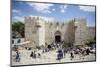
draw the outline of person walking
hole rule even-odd
[[[57,54],[58,52],[57,56],[57,60],[59,60],[60,61],[63,57],[63,53],[61,49],[58,49]]]
[[[36,59],[36,54],[34,50],[33,57],[34,58]]]
[[[86,49],[86,55],[89,55],[90,51],[89,49]]]
[[[74,52],[72,50],[70,53],[71,61],[74,57]]]
[[[30,55],[30,57],[33,57],[33,50]]]
[[[63,49],[64,59],[66,56],[66,52],[67,52],[65,48]]]
[[[18,51],[16,51],[16,62],[20,62],[20,56]]]

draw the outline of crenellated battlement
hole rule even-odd
[[[68,21],[63,21],[63,22],[55,20],[50,20],[52,21],[47,20],[46,17],[38,16],[28,16],[30,17],[25,17],[25,21],[26,25],[33,27],[31,26],[38,26],[36,25],[43,27],[41,26],[45,25],[45,27],[50,28],[57,28],[55,27],[63,28],[69,25],[70,24],[72,24],[76,26],[83,25],[88,25],[86,23],[86,19],[84,18],[74,18]]]
[[[63,40],[68,43],[69,42],[70,42],[75,45],[83,45],[87,39],[87,23],[85,18],[74,18],[68,21],[69,20],[65,21],[60,22],[62,21],[52,20],[47,20],[50,18],[38,16],[32,16],[28,17],[25,17],[25,34],[26,40],[30,40],[33,42],[29,45],[33,45],[34,48],[36,45],[45,45],[45,43],[51,44],[52,42],[56,41],[55,38],[56,37],[55,32],[58,31],[62,34],[58,36],[62,37],[61,38],[61,40]]]
[[[46,19],[46,17],[38,16],[29,16],[24,18],[26,19],[24,20],[31,21],[42,21],[49,24],[49,23],[58,24],[56,23],[63,24],[71,22],[76,22],[74,21],[78,22],[82,22],[82,21],[86,22],[86,19],[84,18],[74,18],[68,21],[67,20],[62,22],[57,20],[51,20],[51,21]]]

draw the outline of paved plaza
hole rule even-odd
[[[84,60],[82,56],[78,55],[74,55],[74,57],[71,61],[70,54],[68,53],[66,53],[65,58],[61,59],[60,61],[55,59],[57,59],[57,50],[54,50],[44,53],[43,54],[41,50],[40,50],[35,53],[41,53],[41,56],[41,57],[35,59],[35,58],[30,57],[31,51],[33,50],[28,51],[30,50],[20,50],[19,53],[20,51],[20,55],[21,59],[20,62],[16,62],[15,59],[15,54],[16,54],[13,50],[12,53],[12,65],[24,65],[37,64],[42,64],[51,63],[55,63],[68,62],[73,62],[86,61],[95,61],[95,54],[90,54],[84,57]]]

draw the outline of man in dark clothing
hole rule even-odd
[[[63,53],[61,49],[58,50],[57,60],[61,60],[63,57]]]
[[[33,50],[30,55],[30,57],[33,57]]]
[[[20,62],[20,58],[18,50],[16,53],[16,62]]]
[[[48,49],[51,50],[51,45],[48,45]]]
[[[30,55],[30,57],[35,58],[36,58],[35,50],[34,52],[32,51]]]
[[[88,48],[86,51],[87,56],[88,54],[89,56],[90,51]]]
[[[74,58],[74,55],[72,51],[70,54],[71,60]]]

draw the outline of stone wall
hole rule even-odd
[[[88,40],[93,40],[96,36],[96,31],[95,27],[91,27],[93,26],[87,28],[88,32],[87,36],[88,34]]]
[[[88,27],[86,23],[87,22],[86,19],[78,19],[76,18],[69,21],[62,22],[56,21],[44,21],[46,20],[40,17],[25,17],[25,39],[31,41],[31,43],[27,45],[27,46],[31,47],[30,46],[34,48],[37,46],[41,46],[43,45],[45,46],[47,42],[47,44],[51,44],[51,43],[55,42],[55,36],[59,34],[54,34],[58,31],[60,33],[59,36],[61,36],[61,41],[63,41],[67,43],[69,43],[76,46],[77,45],[84,45],[88,38],[92,36],[94,37],[95,36],[94,31],[95,30],[91,30]],[[91,33],[93,32],[94,33],[89,36],[88,34]],[[89,30],[91,31],[89,32],[88,32]]]
[[[68,22],[65,35],[64,38],[65,36],[65,42],[71,45],[73,45],[73,44],[75,40],[75,27],[74,29],[75,25],[74,20],[72,20]]]

